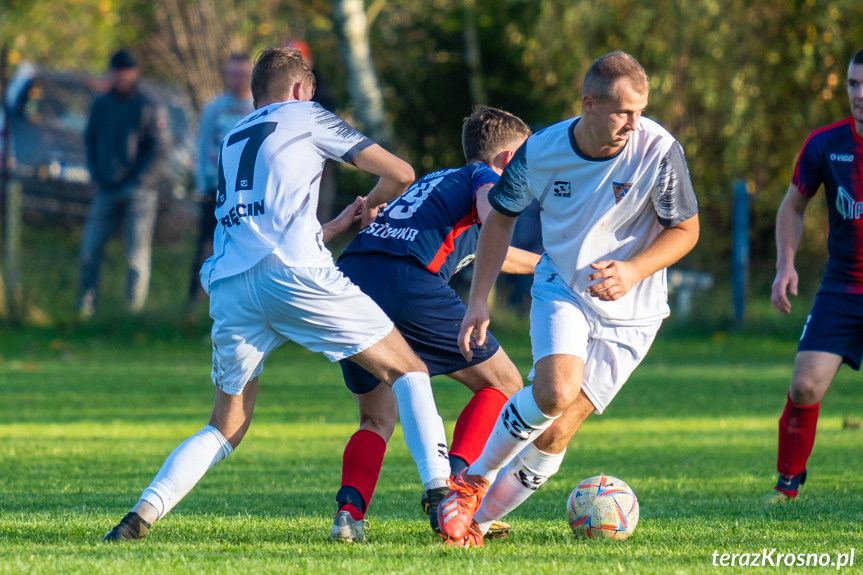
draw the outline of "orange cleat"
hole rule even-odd
[[[441,534],[438,535],[443,538],[444,544],[448,546],[467,547],[484,547],[484,537],[478,524],[474,521],[472,521],[465,536],[460,539],[454,539],[448,538]]]
[[[468,536],[474,523],[473,517],[480,505],[483,497],[490,487],[489,481],[480,475],[466,475],[466,469],[447,481],[447,485],[451,489],[438,506],[438,520],[441,532],[446,538],[460,542]],[[482,535],[477,527],[477,532],[482,542]]]

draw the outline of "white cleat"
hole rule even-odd
[[[354,520],[348,511],[341,511],[336,515],[329,537],[331,540],[349,543],[366,541],[364,532],[365,528],[365,520]]]

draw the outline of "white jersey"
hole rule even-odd
[[[610,322],[622,325],[637,325],[659,320],[669,315],[665,269],[661,270],[637,284],[624,296],[615,301],[603,301],[586,294],[587,277],[596,271],[589,265],[601,260],[628,260],[644,250],[665,226],[674,226],[697,214],[698,207],[681,146],[667,131],[654,121],[643,117],[623,148],[613,156],[599,159],[586,156],[578,147],[572,130],[580,117],[558,123],[531,136],[517,152],[489,196],[490,204],[501,213],[513,217],[525,209],[535,197],[540,202],[543,245],[556,273],[585,303]]]
[[[337,116],[313,102],[288,101],[263,107],[245,117],[223,139],[219,157],[217,202],[215,213],[218,223],[214,239],[214,255],[205,262],[201,271],[202,285],[209,290],[211,282],[244,272],[270,254],[275,254],[286,266],[311,268],[333,266],[332,256],[323,243],[323,232],[316,215],[322,171],[326,159],[348,162],[373,142],[352,128]]]

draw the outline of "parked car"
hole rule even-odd
[[[93,100],[109,88],[105,79],[80,72],[64,72],[40,69],[30,64],[22,64],[11,80],[3,100],[4,118],[0,119],[0,129],[7,130],[8,151],[3,150],[11,177],[23,184],[23,207],[25,218],[49,222],[81,222],[86,216],[93,191],[88,170],[83,136]],[[161,211],[177,211],[167,206],[185,198],[192,185],[195,117],[188,99],[178,89],[143,80],[140,87],[167,107],[169,127],[172,137],[172,148],[160,183]]]

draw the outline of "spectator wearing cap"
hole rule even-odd
[[[94,314],[99,290],[99,275],[106,243],[119,228],[123,229],[127,267],[126,296],[130,312],[137,313],[143,308],[149,289],[152,243],[158,204],[157,183],[164,177],[162,169],[170,144],[166,109],[138,89],[139,69],[133,56],[124,49],[115,53],[110,60],[109,75],[110,91],[94,100],[85,134],[85,142],[88,166],[95,189],[83,236],[80,254],[80,279],[79,314],[86,319]]]
[[[215,216],[218,160],[222,139],[239,121],[254,110],[250,84],[253,66],[251,59],[245,54],[232,54],[225,62],[224,74],[226,91],[203,106],[197,139],[196,188],[201,197],[199,223],[199,233],[190,278],[188,296],[189,315],[192,320],[197,319],[197,305],[203,290],[200,283],[199,271],[205,259],[212,255],[214,234],[217,223]]]

